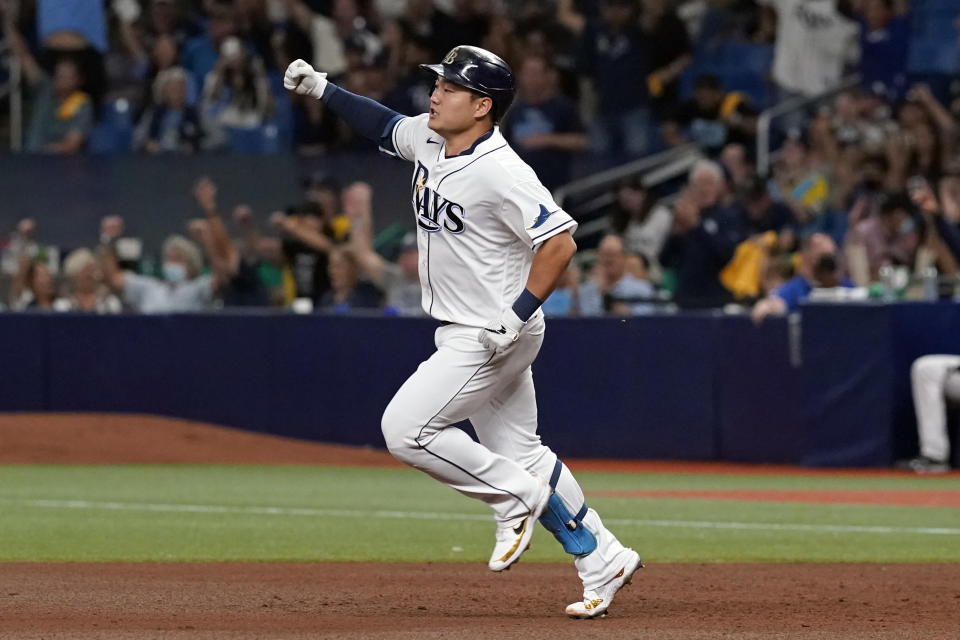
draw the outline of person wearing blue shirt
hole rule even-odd
[[[522,63],[518,77],[518,95],[502,126],[502,132],[521,158],[531,166],[544,185],[552,190],[570,181],[573,155],[588,148],[589,140],[585,133],[574,103],[558,93],[556,72],[545,58],[538,56],[528,56]]]
[[[907,3],[902,0],[866,0],[861,9],[860,16],[860,69],[862,86],[869,90],[882,86],[891,95],[901,99],[906,89],[906,68],[910,36],[910,27]]]
[[[580,35],[580,69],[591,78],[597,94],[597,111],[591,136],[594,143],[594,152],[607,164],[612,165],[640,157],[647,151],[649,144],[650,112],[646,78],[650,71],[649,53],[636,19],[634,3],[629,0],[603,0],[600,4],[600,22],[587,25]]]
[[[829,235],[822,233],[815,233],[804,240],[802,248],[802,261],[796,276],[776,289],[768,296],[758,301],[753,308],[751,315],[754,321],[759,324],[767,315],[783,315],[797,310],[801,301],[806,299],[815,288],[821,287],[828,288],[837,287],[852,288],[856,286],[847,278],[841,276],[837,256],[837,246]]]

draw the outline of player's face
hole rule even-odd
[[[486,103],[490,102],[489,98],[481,97],[466,88],[439,78],[431,95],[428,126],[433,130],[442,135],[459,133],[468,129],[476,123],[478,117],[482,118],[488,111]]]

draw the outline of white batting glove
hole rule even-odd
[[[525,324],[510,307],[501,312],[499,318],[489,323],[479,332],[478,339],[483,346],[497,354],[501,354],[507,351],[519,338]]]
[[[311,96],[319,100],[322,96],[325,88],[328,83],[326,79],[327,73],[317,71],[309,64],[301,59],[297,59],[288,66],[284,75],[284,87],[298,94]]]

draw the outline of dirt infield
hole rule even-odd
[[[88,640],[217,638],[282,639],[306,638],[451,639],[511,637],[525,640],[575,638],[713,639],[822,638],[907,639],[960,638],[960,565],[653,565],[640,572],[631,587],[622,592],[605,620],[573,621],[562,616],[563,606],[578,597],[576,575],[570,565],[522,564],[501,576],[471,564],[35,564],[0,564],[0,639]],[[394,465],[383,451],[333,447],[148,416],[34,415],[0,415],[0,463],[258,463]],[[573,467],[607,469],[630,465],[577,461]],[[720,472],[737,467],[697,465],[701,472]],[[634,465],[631,470],[656,470],[657,464]]]
[[[0,566],[0,638],[116,639],[121,638],[338,638],[445,639],[512,638],[554,640],[558,638],[648,639],[751,638],[864,638],[905,639],[958,638],[956,611],[960,605],[960,565],[665,565],[648,567],[618,598],[606,620],[572,621],[561,615],[566,602],[577,597],[572,567],[529,564],[499,575],[473,565],[274,564],[154,565],[14,565]]]
[[[184,420],[154,416],[120,414],[0,414],[0,464],[40,463],[49,464],[170,464],[191,463],[260,464],[335,464],[357,466],[399,466],[386,451],[316,443],[260,434]]]

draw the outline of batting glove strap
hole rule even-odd
[[[301,95],[308,95],[320,100],[328,83],[326,73],[317,71],[309,64],[301,59],[297,59],[288,66],[284,75],[284,87]]]
[[[518,340],[525,324],[510,307],[502,311],[498,319],[487,324],[479,333],[478,338],[480,343],[488,349],[498,354],[504,353],[508,349]]]

